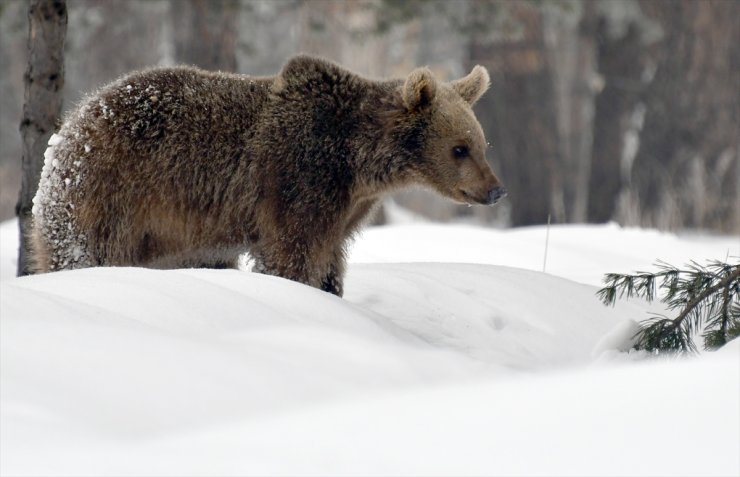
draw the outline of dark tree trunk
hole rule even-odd
[[[543,17],[540,8],[523,2],[500,2],[501,8],[506,8],[521,27],[519,39],[494,41],[486,44],[472,39],[470,61],[488,66],[493,86],[476,107],[477,113],[491,144],[495,166],[508,190],[511,204],[511,225],[516,226],[546,223],[551,212],[555,190],[562,190],[562,180],[558,166],[560,162],[552,72],[548,64],[543,32]]]
[[[593,129],[594,133],[592,153],[592,161],[589,184],[588,222],[602,223],[613,219],[616,212],[618,199],[629,178],[625,176],[622,162],[624,151],[625,136],[629,125],[629,119],[644,89],[641,77],[644,66],[639,30],[634,24],[628,27],[624,36],[620,38],[610,38],[608,31],[608,19],[601,17],[596,28],[598,72],[604,80],[604,87],[596,97]]]
[[[175,43],[175,62],[193,65],[210,70],[217,70],[234,72],[237,68],[236,53],[238,35],[237,31],[239,12],[239,2],[235,0],[185,0],[171,2],[174,25]]]
[[[656,72],[646,94],[646,114],[632,173],[643,224],[665,228],[690,227],[712,227],[737,231],[738,187],[738,170],[740,159],[740,97],[738,93],[740,78],[740,1],[693,1],[679,2],[654,0],[641,2],[644,11],[660,24],[665,35],[655,49]]]
[[[43,162],[44,151],[60,117],[62,102],[62,89],[64,81],[63,52],[67,23],[66,0],[30,0],[29,12],[28,64],[25,76],[25,89],[23,114],[20,129],[23,144],[21,192],[16,207],[16,213],[19,219],[20,237],[19,259],[17,275],[21,276],[29,274],[29,260],[27,235],[32,220],[32,201],[37,189]]]
[[[563,184],[564,188],[565,208],[569,222],[585,222],[587,217],[590,177],[592,165],[593,139],[593,128],[595,112],[595,94],[599,87],[595,73],[598,47],[595,26],[597,22],[596,7],[594,2],[588,1],[583,4],[581,17],[577,27],[577,42],[574,46],[576,61],[574,67],[576,77],[572,79],[571,93],[570,130],[568,135],[560,140],[565,143],[569,143],[570,154],[562,154],[563,163],[571,168],[566,168],[567,176]]]

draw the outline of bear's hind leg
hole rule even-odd
[[[239,254],[233,254],[215,253],[213,254],[207,254],[203,256],[194,257],[189,260],[188,266],[194,268],[223,269],[239,269]]]
[[[235,259],[222,260],[218,260],[214,262],[203,263],[199,268],[224,269],[238,269],[239,261],[238,255]]]

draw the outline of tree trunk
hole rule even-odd
[[[509,192],[511,206],[510,225],[519,226],[546,223],[549,214],[554,213],[556,220],[563,220],[564,208],[552,204],[563,202],[557,196],[562,190],[555,96],[551,69],[548,62],[543,29],[543,16],[540,8],[524,2],[498,2],[499,8],[506,8],[521,29],[518,37],[486,42],[472,38],[470,62],[486,65],[491,75],[492,90],[482,98],[476,108],[480,120],[489,139],[496,169]]]
[[[656,50],[656,74],[646,93],[646,114],[632,173],[643,224],[663,228],[696,227],[712,227],[728,231],[737,230],[738,187],[737,175],[740,159],[740,98],[737,93],[740,82],[740,21],[740,1],[693,1],[679,2],[654,0],[641,2],[642,9],[661,25],[664,35]]]
[[[632,23],[621,38],[610,38],[608,20],[602,16],[598,22],[596,35],[598,47],[598,72],[604,80],[604,87],[596,97],[593,130],[592,162],[589,185],[588,220],[599,224],[613,219],[617,210],[619,196],[629,179],[625,174],[623,163],[625,136],[629,127],[629,119],[637,105],[644,88],[641,78],[644,66],[639,29]]]
[[[596,44],[595,25],[597,16],[595,2],[573,3],[573,8],[567,9],[549,3],[542,7],[544,19],[547,53],[554,84],[556,102],[558,139],[561,162],[558,168],[561,172],[562,182],[559,203],[559,218],[572,222],[585,222],[588,198],[593,136],[594,96],[599,87],[598,78],[595,74],[596,56]]]
[[[573,80],[572,91],[573,105],[570,118],[571,130],[568,139],[571,144],[572,163],[575,168],[573,172],[567,172],[570,179],[565,181],[566,191],[566,207],[569,222],[585,222],[587,217],[590,177],[592,165],[593,139],[593,128],[595,112],[595,94],[599,87],[599,78],[595,73],[597,57],[597,44],[594,32],[594,26],[596,22],[595,3],[590,1],[583,4],[583,11],[578,27],[578,41],[575,47],[577,78]],[[567,200],[571,189],[571,201]],[[568,158],[563,156],[564,161]]]
[[[185,0],[171,2],[175,40],[175,62],[193,65],[209,70],[217,70],[233,72],[237,70],[236,50],[238,37],[237,29],[240,4],[235,0]]]
[[[27,235],[30,229],[32,214],[32,201],[37,189],[43,162],[43,155],[50,137],[60,117],[62,102],[62,89],[64,81],[63,52],[67,23],[67,12],[65,0],[30,0],[29,12],[28,64],[24,79],[25,87],[23,115],[20,128],[23,145],[21,190],[15,213],[19,217],[20,238],[19,257],[17,275],[21,276],[29,274],[29,253]]]

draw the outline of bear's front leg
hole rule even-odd
[[[336,273],[332,271],[325,276],[322,280],[321,285],[321,290],[331,293],[342,298],[343,294],[343,286],[342,279]]]
[[[255,261],[253,268],[254,272],[278,276],[305,284],[334,294],[341,297],[343,292],[344,255],[340,247],[327,253],[326,247],[318,244],[312,244],[295,239],[282,241],[270,241],[254,247],[250,251]]]
[[[320,288],[325,291],[341,297],[343,296],[343,284],[345,264],[345,258],[342,250],[337,250],[332,254],[332,259],[328,265],[327,270],[321,278],[321,283]]]

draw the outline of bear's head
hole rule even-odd
[[[487,143],[481,127],[471,108],[488,88],[490,81],[487,69],[476,65],[468,76],[448,83],[438,81],[427,67],[417,68],[410,73],[401,86],[401,98],[405,113],[424,126],[419,130],[423,131],[413,162],[414,181],[430,187],[443,195],[460,203],[492,205],[505,196],[506,191],[486,160]]]

